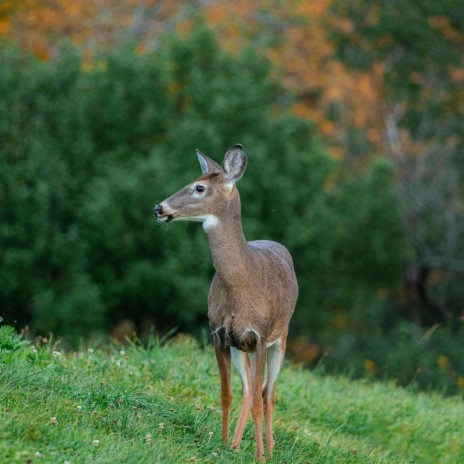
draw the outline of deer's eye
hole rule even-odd
[[[195,187],[195,191],[199,193],[203,193],[206,189],[203,185],[196,185]]]

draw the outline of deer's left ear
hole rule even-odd
[[[245,171],[247,164],[247,158],[246,153],[244,148],[241,144],[237,144],[230,148],[225,155],[223,166],[224,166],[224,176],[227,181],[234,183],[240,179],[243,175]]]

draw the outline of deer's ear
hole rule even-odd
[[[243,175],[245,171],[247,164],[247,157],[244,148],[241,144],[237,144],[230,148],[225,155],[223,166],[224,164],[224,176],[228,182],[232,182],[234,183],[240,179]]]
[[[220,165],[216,163],[216,162],[205,155],[199,150],[197,148],[196,152],[200,163],[201,169],[203,174],[210,174],[216,172],[222,173],[222,169]]]

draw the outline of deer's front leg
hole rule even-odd
[[[222,441],[227,444],[229,440],[229,425],[230,407],[232,400],[232,389],[230,375],[231,360],[229,347],[224,347],[219,343],[215,343],[215,352],[220,375],[221,387],[222,422]]]
[[[251,358],[252,360],[252,374],[253,394],[251,411],[255,427],[256,451],[256,460],[265,461],[262,431],[263,409],[262,387],[263,383],[266,360],[266,347],[265,342],[258,341],[255,352]]]

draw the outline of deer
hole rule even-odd
[[[267,455],[271,458],[275,444],[272,425],[275,402],[275,390],[277,378],[283,362],[290,321],[296,305],[298,294],[298,285],[291,255],[283,245],[269,240],[246,241],[242,227],[241,204],[236,182],[241,179],[247,166],[247,155],[242,144],[236,144],[226,152],[222,167],[200,151],[196,150],[202,173],[197,179],[154,207],[154,214],[160,222],[168,222],[181,220],[201,222],[207,235],[215,271],[208,295],[208,318],[220,377],[222,416],[222,442],[229,444],[229,420],[232,397],[231,372],[231,361],[238,372],[242,385],[242,401],[238,420],[231,443],[233,449],[239,449],[250,412],[254,423],[257,461],[265,461],[262,426],[264,413]],[[267,363],[267,380],[263,381]]]

